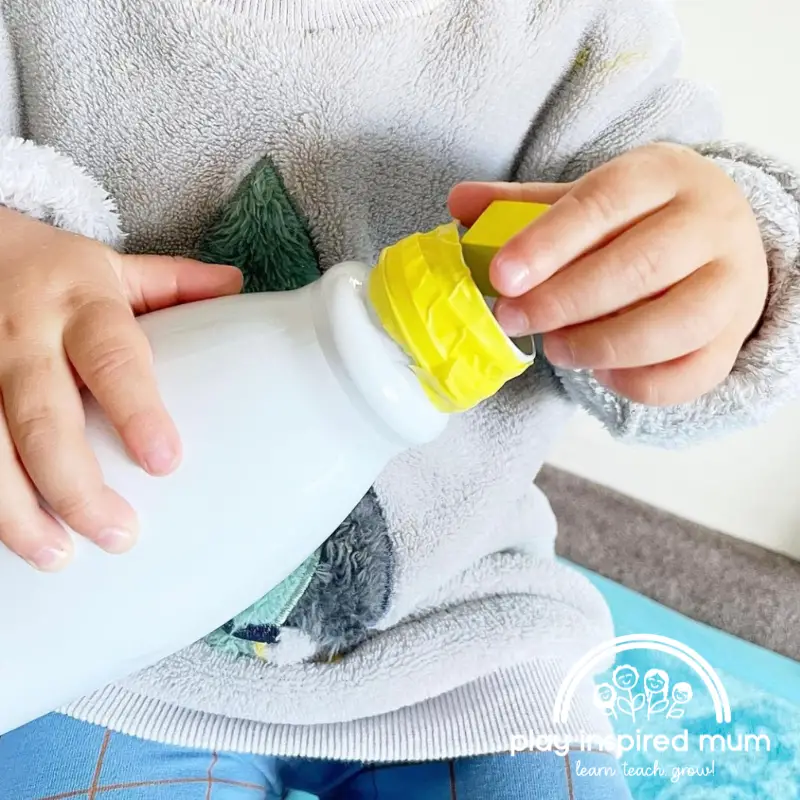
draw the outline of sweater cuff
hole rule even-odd
[[[618,438],[652,445],[675,447],[762,422],[781,406],[800,394],[800,176],[789,168],[742,146],[729,144],[710,144],[695,148],[703,155],[711,159],[734,180],[747,197],[757,219],[769,265],[769,294],[761,321],[743,348],[729,376],[717,387],[693,402],[669,407],[652,407],[632,402],[615,394],[599,384],[588,371],[572,372],[557,371],[568,394],[603,423]]]
[[[39,146],[29,141],[14,137],[0,137],[0,205],[20,212],[68,231],[94,239],[116,248],[121,245],[123,238],[115,205],[103,187],[70,159],[45,146]]]

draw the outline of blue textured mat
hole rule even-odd
[[[595,584],[609,603],[619,636],[631,634],[659,635],[679,642],[697,652],[711,665],[729,695],[731,722],[718,722],[710,694],[697,672],[674,655],[645,649],[618,653],[615,665],[597,680],[605,685],[600,702],[612,717],[618,736],[629,735],[623,744],[629,748],[621,757],[635,800],[797,800],[800,796],[800,664],[687,618],[624,587],[575,566]],[[643,735],[661,735],[671,740],[666,748],[664,740],[644,742]]]

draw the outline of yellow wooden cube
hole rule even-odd
[[[464,260],[482,294],[487,297],[495,297],[497,293],[492,286],[489,277],[489,268],[494,256],[506,243],[549,209],[549,205],[529,202],[500,200],[492,203],[483,213],[461,239],[461,243]]]

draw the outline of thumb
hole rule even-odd
[[[150,255],[126,255],[121,258],[121,278],[126,296],[136,314],[140,314],[174,305],[236,294],[241,291],[243,279],[241,271],[235,267],[224,265],[213,265],[182,257]]]
[[[491,203],[497,200],[508,200],[552,205],[573,188],[574,183],[517,183],[495,182],[464,182],[457,185],[451,190],[448,200],[448,207],[452,216],[466,227],[471,227]]]

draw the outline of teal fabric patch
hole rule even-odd
[[[619,757],[633,796],[640,800],[797,800],[800,796],[800,664],[685,617],[615,583],[578,567],[597,587],[609,604],[619,637],[631,634],[657,634],[685,645],[703,656],[718,676],[730,702],[731,722],[718,722],[711,694],[695,669],[672,654],[643,649],[618,653],[615,665],[596,679],[597,703],[610,716],[618,736],[628,736],[624,744],[631,747]],[[670,745],[662,750],[654,740],[655,736],[666,736]],[[642,738],[650,734],[650,743]]]
[[[320,552],[318,550],[272,591],[249,609],[236,617],[232,620],[234,628],[253,624],[256,618],[262,623],[267,623],[275,625],[282,625],[296,605],[311,581],[319,563]]]
[[[265,658],[266,651],[262,645],[275,642],[263,636],[252,636],[251,631],[266,630],[270,632],[283,624],[309,585],[319,564],[320,552],[319,549],[277,586],[253,605],[233,618],[226,626],[212,633],[205,639],[209,644],[232,654],[242,654]]]

